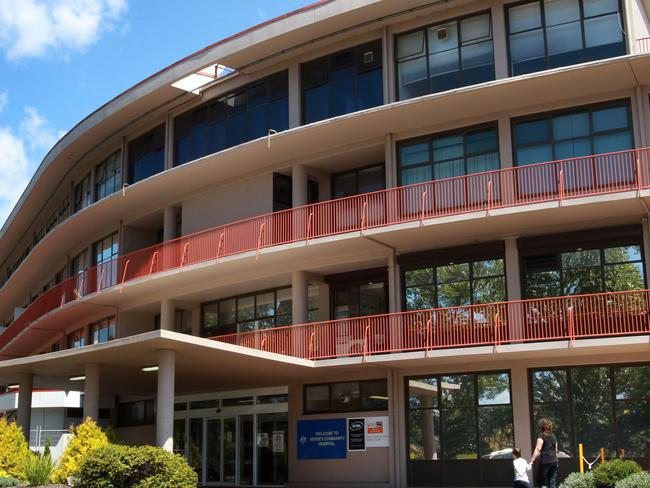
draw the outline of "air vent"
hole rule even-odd
[[[525,268],[527,272],[539,272],[546,271],[555,270],[559,268],[559,254],[547,254],[545,255],[527,256],[525,259]]]
[[[438,41],[445,41],[449,39],[449,31],[447,27],[442,27],[444,28],[441,28],[436,31]]]
[[[366,64],[372,64],[374,61],[374,52],[372,51],[367,51],[363,53],[363,63]]]

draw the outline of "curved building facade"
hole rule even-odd
[[[64,418],[92,417],[113,425],[122,443],[153,443],[186,456],[204,485],[371,486],[508,486],[512,478],[511,451],[516,444],[530,457],[539,418],[551,417],[559,440],[561,477],[577,469],[580,443],[586,456],[625,456],[650,468],[650,300],[647,275],[650,256],[650,26],[646,3],[634,0],[578,0],[530,1],[322,0],[214,44],[149,77],[90,114],[52,148],[0,232],[0,384],[8,388],[12,413],[26,431],[34,427],[32,390],[82,391],[81,405]]]

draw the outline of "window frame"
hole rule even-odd
[[[431,86],[428,34],[428,29],[453,22],[457,23],[458,41],[456,49],[458,50],[458,66],[462,68],[461,34],[460,25],[463,20],[487,14],[489,18],[490,36],[492,43],[492,65],[495,75],[491,81],[496,80],[496,74],[494,36],[495,32],[491,9],[486,9],[424,25],[397,33],[393,35],[393,49],[394,55],[392,62],[394,67],[395,99],[397,101],[409,100],[418,97],[413,97],[401,99],[399,92],[400,88],[399,77],[399,60],[397,57],[397,43],[398,37],[414,33],[419,31],[423,31],[424,37],[424,53],[421,57],[426,58],[426,71],[428,90],[425,94],[418,96],[424,96],[443,92],[448,90],[433,92]],[[460,85],[455,88],[456,89],[474,85]],[[461,74],[463,70],[459,69],[458,73]],[[522,0],[525,1],[533,1],[531,0]]]
[[[118,187],[121,187],[123,183],[121,148],[112,153],[95,166],[95,176],[93,184],[94,194],[94,202],[99,201],[120,190],[117,188],[110,192],[106,191],[108,181],[115,180],[119,177],[119,183]],[[115,169],[112,172],[111,176],[108,176],[108,164],[114,157],[117,165]],[[100,168],[104,167],[104,175],[103,179],[100,179]],[[104,188],[105,195],[100,196],[100,188]]]
[[[534,407],[539,404],[534,402],[533,373],[539,371],[565,371],[567,380],[567,399],[562,401],[545,402],[541,404],[557,404],[566,403],[569,409],[570,423],[568,432],[571,444],[568,448],[571,460],[576,459],[577,455],[575,451],[577,449],[575,404],[572,371],[578,369],[607,368],[610,379],[609,391],[610,395],[608,401],[612,408],[611,412],[610,425],[613,431],[612,439],[618,455],[621,449],[620,432],[618,427],[617,404],[627,401],[634,401],[634,399],[620,400],[616,398],[617,385],[615,369],[626,367],[650,367],[650,362],[637,361],[633,362],[569,365],[563,366],[533,367],[527,368],[527,380],[529,408],[529,420],[531,428],[531,437],[537,435],[537,429],[535,424]],[[650,401],[650,392],[647,397],[636,401]]]
[[[343,381],[326,382],[303,384],[302,415],[323,414],[327,413],[338,414],[343,414],[353,412],[380,412],[385,411],[389,408],[390,392],[387,378],[372,378],[368,379],[356,380],[354,379]],[[344,384],[346,383],[358,383],[360,395],[359,400],[359,409],[351,409],[347,410],[341,409],[333,409],[332,386],[336,384]],[[370,383],[384,381],[386,384],[386,389],[388,398],[387,402],[386,409],[368,408],[363,408],[364,390],[363,383]],[[329,405],[327,409],[317,410],[307,410],[307,389],[310,387],[318,387],[321,386],[328,386],[328,399]]]
[[[504,4],[504,14],[507,60],[508,58],[508,77],[519,76],[523,76],[544,71],[595,61],[610,58],[598,58],[591,60],[583,60],[577,63],[568,64],[553,68],[549,67],[547,28],[545,15],[544,0],[522,0],[511,3]],[[510,38],[512,34],[510,28],[510,9],[516,7],[534,3],[538,3],[540,7],[540,18],[541,24],[539,28],[543,32],[544,50],[544,62],[545,66],[543,69],[524,73],[517,75],[513,75],[512,64],[512,58]],[[617,0],[618,6],[618,13],[621,23],[623,40],[622,41],[625,51],[624,55],[629,54],[629,49],[627,41],[626,16],[623,0]],[[585,21],[584,10],[584,0],[578,0],[578,4],[580,16],[579,20],[581,31],[582,49],[583,55],[586,50],[584,22]],[[591,17],[587,19],[597,18],[603,16],[603,14]],[[530,30],[520,32],[529,32]]]
[[[381,86],[382,94],[382,100],[380,104],[374,106],[380,106],[384,104],[385,95],[383,83],[384,65],[383,55],[384,48],[383,43],[381,38],[376,38],[338,51],[329,53],[323,56],[308,60],[301,63],[299,73],[300,79],[301,125],[305,125],[315,123],[335,117],[332,113],[332,105],[330,73],[331,59],[349,52],[352,52],[354,72],[354,90],[355,110],[335,116],[340,116],[368,109],[372,107],[368,107],[364,109],[359,109],[359,92],[358,79],[359,75],[373,71],[378,70],[382,73],[382,82]],[[305,91],[322,86],[328,86],[327,98],[328,112],[326,118],[306,122],[306,112]],[[325,64],[326,82],[318,84],[309,84],[305,88],[303,69],[304,71],[306,66],[315,65],[319,62]],[[365,49],[373,49],[377,47],[378,53],[377,60],[373,60],[373,65],[377,62],[377,66],[365,69],[357,69],[357,63],[359,55]]]
[[[291,291],[291,285],[281,287],[265,289],[249,293],[226,297],[208,302],[201,303],[201,324],[200,329],[201,333],[201,337],[213,337],[213,335],[206,335],[205,318],[205,308],[214,305],[220,306],[221,302],[235,300],[235,306],[234,310],[235,316],[235,322],[226,324],[217,324],[215,328],[235,326],[235,332],[220,333],[216,336],[234,334],[248,332],[246,331],[239,332],[239,324],[249,322],[273,318],[274,324],[273,328],[288,326],[286,324],[278,325],[278,317],[283,317],[287,314],[277,314],[278,292],[282,290],[287,290]],[[274,304],[275,312],[273,315],[265,317],[257,317],[257,296],[270,293],[274,292]],[[255,316],[249,320],[239,320],[237,314],[239,299],[254,298],[253,307]],[[257,328],[254,330],[266,330]],[[289,326],[292,322],[293,318],[292,317]],[[219,315],[219,309],[216,314]]]
[[[432,179],[427,181],[440,181],[448,178],[435,179],[434,165],[437,163],[433,160],[433,139],[442,138],[461,135],[463,139],[463,149],[464,175],[450,178],[456,178],[480,173],[467,173],[467,158],[488,153],[467,153],[467,135],[474,132],[478,132],[490,129],[495,130],[497,144],[496,149],[498,161],[497,167],[494,171],[501,168],[501,157],[499,143],[499,127],[497,119],[483,123],[446,130],[442,132],[433,133],[397,141],[396,148],[398,186],[405,186],[402,176],[402,172],[403,168],[402,163],[401,150],[403,147],[420,143],[427,143],[428,149],[428,161],[407,166],[406,169],[416,168],[430,166]],[[421,184],[426,182],[410,183],[409,185]]]
[[[550,144],[553,154],[553,158],[549,162],[558,161],[555,150],[555,143],[570,139],[555,140],[552,135],[552,124],[554,118],[586,111],[589,115],[589,132],[588,136],[593,152],[593,139],[595,135],[606,135],[625,132],[621,129],[612,129],[605,131],[593,133],[593,112],[609,108],[623,107],[627,107],[627,113],[628,131],[631,137],[632,146],[636,147],[635,129],[631,102],[631,98],[622,98],[611,100],[583,105],[568,107],[514,117],[510,118],[512,155],[514,167],[525,167],[518,162],[517,149],[541,145],[542,144]],[[544,120],[549,128],[550,139],[531,143],[527,143],[520,146],[518,145],[516,132],[517,124],[536,121],[537,120]]]
[[[131,185],[147,179],[163,172],[167,169],[165,160],[167,123],[163,122],[140,133],[135,137],[127,141],[126,146],[126,175],[122,175],[122,182]],[[156,137],[156,132],[162,130],[162,168],[158,171],[148,175],[135,181],[135,164],[142,161],[144,156],[137,161],[132,161],[134,144],[144,144],[143,140],[148,137],[152,137],[152,148],[146,153],[147,155],[155,153],[160,150],[155,147]]]
[[[117,324],[115,316],[111,316],[104,319],[89,324],[89,341],[90,345],[106,343],[117,338]],[[108,329],[109,331],[109,338],[104,341],[100,340],[100,335],[101,331]],[[96,342],[94,339],[96,329],[98,339]],[[113,330],[113,337],[110,336],[110,331],[111,327]]]
[[[386,166],[384,162],[380,163],[372,164],[361,167],[354,168],[331,174],[330,179],[332,199],[347,198],[350,196],[360,195],[359,188],[359,174],[361,171],[382,167],[382,189],[386,189]],[[342,197],[335,197],[335,178],[343,176],[349,175],[354,173],[355,181],[355,194]],[[381,191],[379,190],[374,190],[369,193],[376,191]]]
[[[512,434],[513,446],[517,445],[514,427],[514,413],[513,398],[512,375],[511,368],[504,369],[464,372],[450,372],[426,374],[422,374],[410,376],[405,376],[403,380],[404,402],[404,424],[405,439],[407,448],[405,453],[407,467],[409,463],[418,462],[429,462],[436,463],[454,461],[461,462],[499,461],[496,459],[482,459],[480,451],[480,440],[479,417],[478,413],[481,407],[500,406],[509,406],[510,408],[513,430]],[[439,385],[443,384],[441,378],[445,376],[460,376],[464,375],[474,375],[474,404],[472,407],[475,413],[476,451],[477,457],[469,459],[447,459],[444,455],[444,450],[442,420],[442,411],[444,410],[442,400],[442,388],[438,389],[436,397],[437,403],[435,408],[410,408],[409,380],[435,377]],[[410,459],[410,450],[408,447],[410,443],[409,434],[410,410],[438,410],[440,414],[440,458],[433,460],[414,460]],[[479,387],[478,376],[496,375],[497,374],[507,374],[508,378],[509,396],[509,403],[504,403],[485,405],[479,405]]]

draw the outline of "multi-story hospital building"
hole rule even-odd
[[[559,437],[562,475],[577,469],[579,443],[590,460],[604,448],[608,457],[625,456],[650,468],[650,226],[650,4],[644,0],[322,0],[206,47],[138,83],[82,120],[51,149],[0,233],[0,382],[14,398],[12,412],[25,431],[35,428],[32,391],[82,391],[71,411],[60,410],[61,421],[89,416],[113,425],[122,443],[153,443],[186,456],[204,485],[255,485],[391,487],[416,486],[509,486],[512,478],[511,448],[518,444],[529,457],[540,417],[551,417]]]

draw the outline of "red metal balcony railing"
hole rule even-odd
[[[76,299],[156,273],[247,252],[259,252],[265,248],[302,241],[308,244],[311,239],[352,232],[363,232],[375,228],[473,212],[490,212],[496,209],[549,202],[650,188],[650,149],[646,148],[508,168],[395,188],[304,206],[247,219],[185,236],[121,256],[116,259],[91,268],[43,293],[0,336],[0,350],[37,319]]]
[[[340,357],[363,356],[399,352],[418,351],[475,346],[498,346],[507,344],[645,334],[650,334],[648,290],[634,291],[527,300],[425,310],[305,324],[212,337],[216,341],[299,358],[315,360]]]
[[[636,39],[636,45],[637,49],[636,50],[637,54],[645,54],[650,52],[650,37],[643,37],[645,38],[640,38]]]

